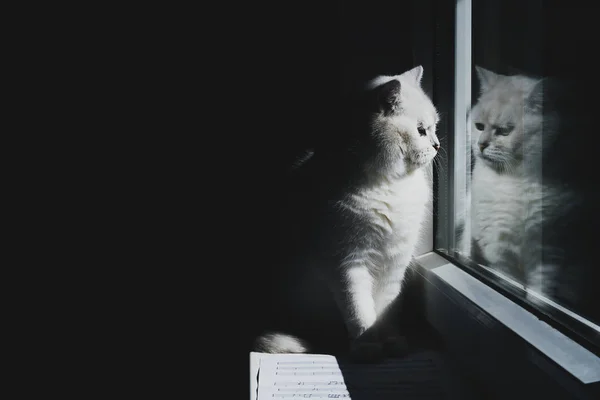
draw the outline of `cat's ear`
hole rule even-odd
[[[377,95],[378,101],[380,107],[386,114],[390,114],[396,112],[400,105],[400,92],[401,86],[400,81],[396,79],[392,79],[379,87]]]
[[[526,100],[526,106],[530,111],[539,112],[541,111],[543,107],[544,89],[544,85],[547,80],[548,79],[544,78],[539,80],[535,83]]]
[[[491,71],[476,65],[475,69],[479,80],[480,86],[480,92],[482,93],[487,91],[495,84],[499,77],[499,75]]]
[[[415,81],[419,86],[420,84],[422,79],[423,73],[423,67],[420,65],[402,74],[403,75],[409,77]]]

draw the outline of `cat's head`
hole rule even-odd
[[[422,65],[395,76],[381,76],[369,82],[368,89],[371,93],[374,100],[374,105],[371,123],[371,135],[378,149],[374,161],[378,167],[392,167],[398,172],[414,170],[431,162],[436,155],[440,147],[440,143],[436,135],[436,128],[439,118],[433,103],[421,87],[421,81],[423,73]]]
[[[540,140],[542,121],[543,80],[531,78],[523,75],[501,75],[478,66],[476,70],[480,86],[480,96],[476,104],[471,111],[469,117],[472,135],[471,140],[472,149],[477,158],[498,172],[509,173],[513,172],[523,165],[524,159],[531,160],[535,154],[540,153]]]

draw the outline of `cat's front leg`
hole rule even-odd
[[[330,284],[336,301],[344,319],[350,338],[354,339],[358,337],[374,324],[377,316],[373,296],[373,277],[366,266],[358,265],[348,267],[344,267],[336,273]]]
[[[357,359],[364,361],[372,361],[381,358],[382,352],[382,346],[372,329],[377,317],[373,293],[374,279],[367,266],[363,265],[344,266],[336,272],[334,277],[329,282],[346,325],[349,336],[351,353]]]
[[[378,335],[384,346],[386,352],[393,356],[399,356],[405,353],[407,349],[407,342],[400,332],[399,308],[401,299],[400,296],[404,279],[408,265],[408,261],[399,259],[399,263],[389,270],[377,281],[374,297],[376,306]]]
[[[384,273],[377,282],[375,286],[375,293],[374,297],[377,316],[384,314],[393,301],[397,298],[400,293],[407,267],[408,261],[404,260],[399,260],[398,263]]]

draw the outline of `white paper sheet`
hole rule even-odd
[[[306,398],[315,399],[347,399],[358,400],[385,399],[396,400],[417,393],[426,397],[436,398],[444,395],[444,391],[436,377],[439,365],[433,353],[423,352],[423,353],[396,359],[388,359],[372,364],[360,364],[341,361],[330,355],[306,354],[275,354],[253,353],[252,357],[259,360],[257,387],[258,395],[257,400],[289,399],[293,400]]]
[[[258,384],[258,400],[267,399],[288,399],[311,398],[315,399],[324,398],[350,398],[344,379],[336,358],[329,355],[312,355],[282,354],[280,355],[262,355],[260,361]]]

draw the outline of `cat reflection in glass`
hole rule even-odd
[[[577,221],[587,217],[579,215],[584,198],[581,191],[574,190],[575,168],[578,162],[571,162],[581,157],[581,149],[574,147],[577,141],[573,138],[582,133],[575,128],[582,118],[567,119],[562,112],[569,87],[555,79],[530,77],[525,75],[505,75],[477,66],[476,71],[481,93],[469,115],[471,134],[471,147],[474,165],[467,195],[470,219],[465,228],[458,250],[478,263],[492,268],[518,281],[527,288],[529,298],[535,301],[537,294],[572,305],[579,303],[583,286],[580,264],[568,254],[582,255],[581,240],[574,239],[582,232],[575,228]]]

